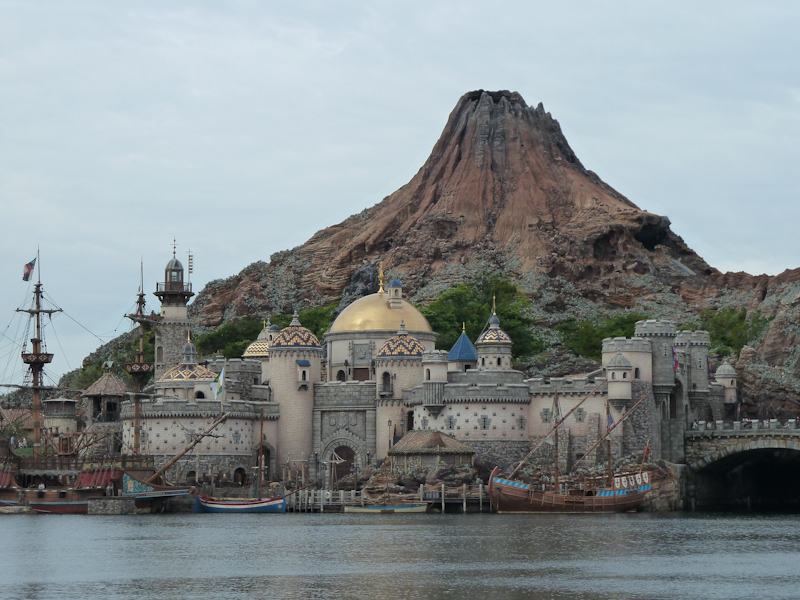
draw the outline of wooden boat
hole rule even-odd
[[[530,485],[512,478],[530,457],[563,423],[594,391],[589,394],[562,418],[558,417],[559,411],[554,409],[555,425],[518,465],[508,478],[501,478],[499,467],[495,467],[489,477],[489,496],[495,511],[499,513],[610,513],[634,511],[644,501],[651,487],[651,474],[640,469],[638,473],[612,476],[611,463],[610,434],[639,406],[649,393],[644,396],[612,426],[607,427],[606,433],[583,456],[588,456],[602,441],[607,441],[608,473],[604,486],[585,485],[581,488],[563,490],[559,487],[558,472],[558,434],[554,438],[554,450],[555,458],[553,490],[537,490]],[[607,403],[607,422],[611,425],[610,410]],[[557,391],[554,401],[557,407],[558,398]]]
[[[426,513],[428,508],[428,503],[412,503],[410,504],[388,505],[375,504],[362,506],[356,505],[343,505],[342,513],[377,514],[412,513]]]
[[[193,512],[200,513],[286,513],[286,501],[283,496],[258,499],[217,498],[206,496],[201,494],[197,494]]]
[[[584,490],[571,490],[566,494],[533,490],[531,486],[518,481],[503,479],[498,476],[499,467],[495,467],[489,478],[489,495],[497,513],[521,513],[549,512],[570,513],[599,512],[603,513],[614,512],[624,512],[635,510],[644,500],[651,487],[649,472],[644,472],[633,475],[614,477],[614,485],[610,487]]]

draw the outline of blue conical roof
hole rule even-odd
[[[449,352],[448,356],[448,360],[453,361],[477,361],[477,350],[464,331],[460,336]]]

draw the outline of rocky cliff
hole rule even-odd
[[[658,318],[672,318],[682,322],[706,308],[742,307],[775,319],[755,348],[746,348],[736,365],[752,402],[768,397],[784,404],[800,399],[796,345],[800,270],[788,271],[776,277],[720,272],[710,266],[671,231],[669,218],[645,212],[581,164],[566,140],[557,121],[540,105],[530,108],[517,92],[467,92],[458,102],[429,158],[411,181],[378,204],[316,234],[302,246],[272,255],[269,262],[253,263],[235,276],[208,284],[191,307],[202,326],[210,327],[243,315],[261,315],[340,300],[344,303],[376,289],[376,265],[381,259],[389,275],[401,279],[409,296],[422,303],[479,272],[502,272],[517,280],[530,296],[539,322],[546,327],[572,317],[593,317],[619,309],[636,309]]]

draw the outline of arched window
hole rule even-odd
[[[640,370],[637,366],[637,368],[635,368],[634,375],[635,379],[640,379]]]
[[[157,362],[163,362],[164,358],[164,351],[162,346],[159,346],[156,353],[157,357],[157,359],[156,357]]]
[[[616,373],[614,372],[611,373],[611,378],[614,379],[616,379]]]
[[[624,380],[625,379],[627,378],[627,372],[623,372],[622,376]]]
[[[391,392],[391,376],[389,372],[384,372],[382,375],[382,387],[383,391],[387,392]]]
[[[196,391],[194,395],[195,398],[198,399],[203,399],[205,398],[205,394],[201,391]]]
[[[301,376],[301,380],[303,381],[307,381],[307,372],[306,370],[302,370]]]
[[[345,371],[340,369],[337,373],[336,378],[336,380],[342,382],[346,381],[346,375]]]
[[[431,378],[430,368],[426,368],[425,375],[425,379],[429,381]]]

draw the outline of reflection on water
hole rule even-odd
[[[4,543],[0,547],[0,598],[40,600],[79,598],[139,599],[212,599],[251,598],[302,600],[335,598],[474,599],[671,599],[675,598],[740,599],[781,599],[798,597],[798,516],[664,515],[245,515],[189,514],[125,517],[18,515],[0,517]]]

